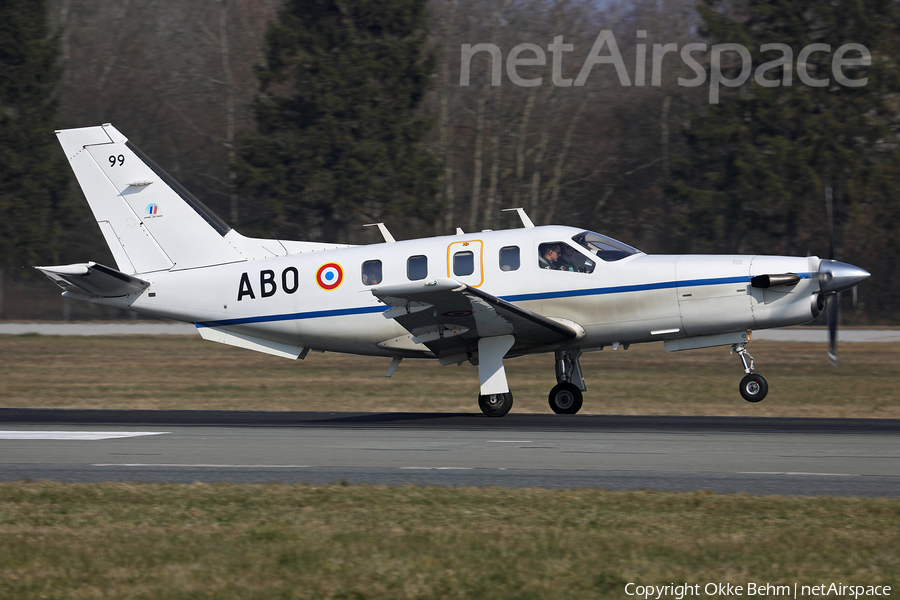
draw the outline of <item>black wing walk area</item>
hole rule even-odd
[[[392,318],[412,334],[413,342],[424,345],[444,363],[461,362],[477,351],[479,338],[509,335],[515,336],[515,343],[509,353],[513,355],[539,347],[553,347],[576,338],[576,331],[558,322],[451,279],[443,278],[429,281],[374,288],[371,292],[382,302],[392,307],[383,313],[386,318]]]
[[[141,292],[151,285],[148,282],[94,262],[60,266],[45,266],[35,267],[62,288],[65,292],[92,297],[121,297]]]

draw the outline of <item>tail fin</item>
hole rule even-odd
[[[225,237],[230,228],[159,167],[150,160],[110,124],[94,127],[57,131],[58,138],[121,272],[134,274],[163,270],[178,270],[238,261],[246,259]]]

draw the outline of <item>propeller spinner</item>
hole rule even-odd
[[[832,294],[852,288],[872,275],[867,271],[859,267],[833,260],[821,260],[817,275],[820,289],[823,293]]]

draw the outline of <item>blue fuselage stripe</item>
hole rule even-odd
[[[501,299],[509,302],[565,298],[623,293],[714,285],[737,284],[749,284],[750,276],[739,276],[740,277],[702,279],[685,281],[675,281],[612,287],[561,291],[503,296]],[[381,313],[387,310],[388,306],[362,307],[294,313],[199,322],[194,324],[198,327],[213,327],[294,320]],[[802,279],[810,279],[810,273],[798,273]]]
[[[217,327],[221,326],[296,320],[354,315],[377,313],[382,313],[391,307],[385,306],[374,306],[372,307],[365,307],[329,310],[273,315],[241,318],[199,322],[194,324],[198,327]]]
[[[610,294],[657,290],[670,289],[682,287],[693,287],[709,285],[718,285],[750,282],[748,275],[739,277],[707,279],[686,281],[674,281],[636,285],[549,292],[543,293],[525,294],[506,296],[501,299],[508,301],[520,301],[537,300]]]

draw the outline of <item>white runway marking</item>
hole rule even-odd
[[[474,467],[457,467],[446,466],[442,467],[400,467],[401,470],[474,470]]]
[[[56,440],[93,441],[120,438],[125,438],[166,434],[170,432],[113,432],[91,431],[0,431],[0,440]]]
[[[256,464],[180,464],[158,463],[99,463],[89,465],[96,467],[151,467],[180,468],[310,468],[310,465]]]
[[[843,477],[857,477],[862,475],[857,474],[835,473],[813,472],[738,472],[738,474],[748,474],[771,475],[795,475],[818,476]]]

